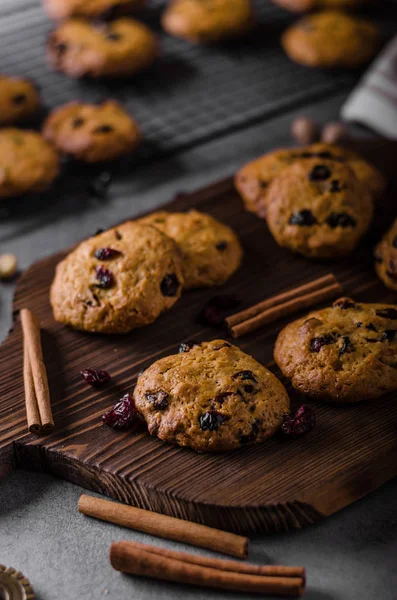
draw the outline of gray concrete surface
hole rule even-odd
[[[145,600],[204,599],[233,597],[247,599],[247,595],[233,595],[123,576],[112,570],[107,559],[111,540],[132,539],[178,548],[182,546],[83,517],[77,511],[77,501],[82,490],[76,486],[49,476],[18,471],[0,483],[0,562],[21,570],[30,578],[39,600],[94,600],[103,598]],[[242,163],[267,149],[290,142],[288,132],[293,113],[166,160],[140,169],[129,182],[117,181],[110,188],[109,198],[81,206],[74,198],[25,217],[0,219],[0,252],[15,252],[24,270],[36,259],[68,246],[97,229],[158,206],[170,199],[176,192],[192,190],[230,174]],[[306,565],[308,576],[307,600],[397,600],[397,479],[314,527],[287,535],[255,537],[252,542],[251,559],[255,561]],[[10,323],[13,285],[1,285],[0,290],[0,336],[4,339]],[[312,114],[322,120],[335,118],[344,98],[336,97],[299,111]]]

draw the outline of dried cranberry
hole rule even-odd
[[[62,42],[55,45],[55,49],[57,53],[59,56],[65,53],[68,47],[66,43],[62,43]]]
[[[208,325],[215,328],[219,328],[223,325],[229,310],[236,308],[241,303],[237,296],[229,294],[225,294],[212,297],[205,305],[198,316],[198,321],[204,325]]]
[[[243,386],[243,387],[244,392],[251,394],[252,393],[257,393],[258,389],[257,391],[254,386],[249,384],[247,384]]]
[[[252,424],[250,433],[246,435],[242,435],[240,438],[240,442],[241,444],[245,444],[253,441],[257,438],[259,431],[259,423],[260,422],[256,421]]]
[[[395,341],[396,336],[397,332],[396,330],[386,330],[383,335],[383,339],[388,341],[390,342]]]
[[[347,352],[351,352],[354,349],[349,337],[347,336],[342,336],[343,344],[339,351],[339,356],[341,356]]]
[[[340,182],[337,180],[333,180],[332,179],[331,184],[329,189],[331,193],[336,193],[342,191],[342,187],[340,186]]]
[[[20,93],[21,94],[16,94],[16,95],[12,97],[12,103],[16,105],[20,105],[24,103],[26,100],[26,94]]]
[[[368,323],[370,324],[366,325],[366,329],[371,331],[376,332],[378,331],[376,327],[373,323]]]
[[[84,119],[80,117],[77,118],[76,118],[72,121],[71,125],[73,129],[77,129],[81,127],[84,123]]]
[[[83,369],[80,373],[83,378],[86,382],[94,387],[100,387],[107,383],[111,378],[108,372],[104,370],[90,369]]]
[[[200,345],[194,342],[184,342],[180,344],[179,349],[179,353],[185,353],[190,351],[193,347],[198,346]]]
[[[99,282],[97,285],[98,287],[103,289],[107,289],[111,288],[114,284],[114,276],[109,270],[102,266],[96,268],[96,275],[97,279]]]
[[[309,226],[316,225],[317,221],[313,214],[311,210],[306,209],[302,209],[302,210],[294,212],[291,216],[289,220],[289,224],[293,225],[304,226]]]
[[[331,171],[328,166],[322,165],[315,165],[309,174],[309,179],[312,181],[322,181],[327,179],[332,176],[331,175]]]
[[[335,343],[335,339],[332,335],[326,334],[328,335],[313,338],[310,342],[310,351],[313,352],[320,352],[321,348],[326,345],[329,345]]]
[[[216,245],[216,249],[222,252],[226,250],[228,246],[228,242],[224,241],[219,241]]]
[[[113,41],[119,41],[121,38],[122,37],[121,34],[113,32],[111,32],[106,35],[106,39]]]
[[[102,417],[102,421],[109,426],[118,429],[124,429],[129,428],[135,425],[143,423],[142,418],[136,409],[133,397],[128,393],[123,396],[123,397],[113,408],[105,413]]]
[[[200,428],[204,431],[208,430],[211,431],[216,431],[219,427],[228,417],[222,414],[215,410],[210,410],[205,413],[199,417]]]
[[[253,381],[253,382],[257,383],[257,380],[255,376],[252,372],[252,371],[247,370],[243,370],[233,375],[232,378],[234,380],[238,379],[247,380]]]
[[[117,257],[121,255],[121,252],[115,249],[108,247],[103,247],[105,248],[100,248],[95,251],[95,256],[98,260],[105,261],[110,260]]]
[[[326,218],[326,222],[331,228],[342,227],[342,228],[355,227],[356,225],[356,220],[351,216],[346,213],[331,213],[327,219]]]
[[[340,308],[341,310],[345,310],[356,307],[355,302],[349,298],[340,298],[333,303],[333,307],[336,308]]]
[[[100,126],[99,126],[95,129],[93,133],[95,134],[100,133],[100,134],[105,133],[109,133],[113,131],[114,129],[111,125],[105,124]]]
[[[163,296],[169,297],[173,297],[177,295],[180,286],[180,282],[175,274],[167,274],[163,279],[160,285],[161,292]]]
[[[294,416],[286,416],[281,428],[282,432],[287,436],[291,438],[296,438],[306,434],[312,430],[316,423],[315,413],[311,407],[307,405],[302,405],[296,412]]]
[[[376,311],[376,315],[380,317],[388,319],[395,320],[397,319],[397,310],[393,308],[388,308],[384,309],[381,309]]]
[[[159,392],[151,393],[146,393],[145,396],[147,400],[153,404],[153,410],[164,410],[168,405],[169,394],[162,390],[157,391]]]

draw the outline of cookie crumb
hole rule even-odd
[[[6,280],[12,278],[16,274],[18,265],[16,256],[12,254],[4,254],[0,256],[0,280]]]

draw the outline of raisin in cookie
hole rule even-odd
[[[375,258],[375,265],[376,271],[379,277],[387,287],[393,290],[397,290],[397,219],[376,247],[374,254]]]
[[[230,228],[209,215],[193,210],[187,213],[176,213],[158,212],[148,216],[140,221],[154,226],[176,241],[182,251],[184,283],[184,289],[212,286],[224,283],[239,266],[242,258],[242,248],[236,235]]]
[[[105,333],[126,333],[134,329],[154,322],[162,312],[172,307],[180,296],[183,282],[180,252],[175,242],[151,226],[128,222],[84,241],[57,266],[56,273],[51,289],[50,298],[55,319],[65,324],[81,330]]]
[[[311,258],[328,258],[342,256],[353,250],[370,225],[373,209],[371,196],[363,187],[348,165],[333,160],[309,159],[296,162],[283,170],[270,186],[267,199],[267,223],[272,234],[278,244]]]
[[[282,36],[282,44],[287,55],[295,62],[312,67],[326,67],[331,68],[342,67],[349,68],[358,67],[367,62],[373,57],[379,48],[380,38],[377,26],[370,21],[336,11],[325,11],[304,17],[288,28]]]
[[[388,305],[357,303],[347,298],[341,298],[335,302],[331,308],[316,311],[291,323],[280,332],[275,345],[274,357],[283,374],[291,380],[293,387],[302,393],[316,399],[333,402],[348,403],[377,398],[383,394],[397,390],[397,307]]]
[[[267,193],[272,182],[281,172],[284,168],[299,160],[303,160],[315,158],[324,159],[331,159],[348,164],[359,180],[371,194],[374,201],[379,200],[386,186],[386,181],[382,173],[358,154],[352,150],[335,145],[320,143],[316,143],[305,147],[281,149],[270,152],[247,164],[239,170],[235,178],[235,185],[244,202],[246,209],[262,218],[266,218],[266,211]]]
[[[0,73],[0,125],[8,125],[16,123],[23,120],[32,115],[40,108],[40,95],[34,83],[30,80],[17,77],[10,77]]]
[[[252,27],[254,20],[251,0],[173,0],[164,12],[162,19],[162,25],[169,34],[196,43],[206,43],[215,42],[223,39],[242,35]]]
[[[368,3],[371,0],[273,0],[274,3],[292,12],[296,12],[298,13],[321,9],[354,9]]]
[[[144,5],[146,0],[43,0],[44,7],[50,17],[57,20],[61,20],[73,17],[81,17],[89,19],[96,18],[110,18],[131,13],[134,9]]]
[[[183,344],[179,354],[165,357],[157,361],[139,377],[134,393],[136,406],[145,419],[150,433],[165,441],[191,447],[198,452],[210,452],[230,450],[249,444],[257,444],[263,442],[274,434],[282,424],[284,415],[289,412],[289,398],[283,385],[272,373],[238,348],[221,340],[191,345]]]
[[[106,76],[111,77],[132,75],[150,66],[156,58],[158,53],[158,44],[155,36],[146,26],[139,22],[128,18],[121,18],[108,23],[91,23],[75,17],[62,23],[50,34],[47,45],[47,55],[54,68],[72,77],[81,77],[85,76],[96,77]]]
[[[0,197],[11,197],[29,193],[40,192],[48,188],[59,173],[59,158],[57,153],[37,132],[21,130],[14,128],[0,129]]]
[[[71,102],[52,111],[43,126],[43,136],[60,151],[76,158],[90,163],[116,159],[118,157],[132,151],[139,145],[141,138],[137,124],[117,101],[107,101],[99,105],[85,104],[77,102]]]

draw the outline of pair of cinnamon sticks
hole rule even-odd
[[[24,340],[23,369],[26,410],[28,426],[29,431],[36,434],[43,433],[49,433],[54,427],[54,422],[51,408],[50,397],[47,374],[43,358],[40,333],[40,324],[38,319],[29,309],[22,309],[20,314]]]
[[[275,322],[280,319],[309,308],[319,303],[324,302],[341,295],[344,290],[333,274],[328,274],[313,281],[272,297],[257,304],[245,310],[239,312],[227,318],[226,323],[232,336],[238,338],[256,330],[260,327]]]

